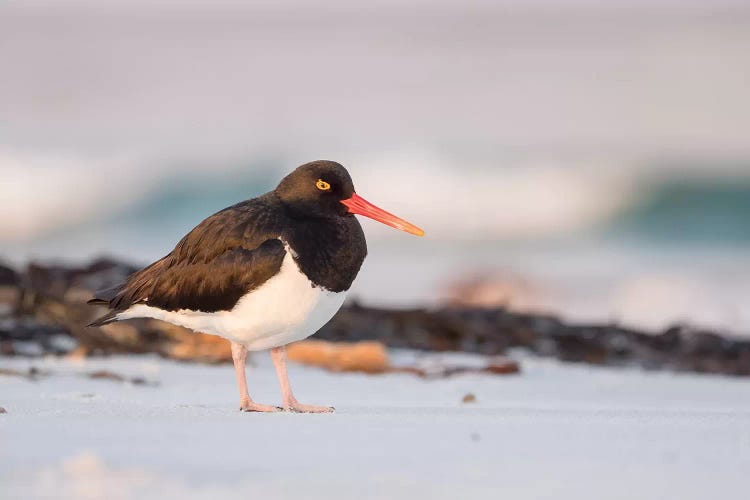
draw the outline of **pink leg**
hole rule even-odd
[[[231,348],[236,377],[240,395],[240,410],[248,412],[273,412],[281,410],[277,407],[268,405],[264,405],[256,403],[250,398],[247,387],[245,372],[245,366],[247,355],[247,350],[243,345],[232,342]]]
[[[271,351],[271,355],[277,374],[281,388],[283,403],[283,408],[288,411],[306,413],[329,413],[334,411],[334,408],[325,406],[318,406],[302,404],[297,401],[292,392],[289,381],[286,368],[286,355],[285,346],[273,348]]]

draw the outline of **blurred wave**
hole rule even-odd
[[[359,193],[392,211],[401,213],[425,226],[434,239],[527,239],[551,237],[587,229],[622,211],[633,201],[632,182],[615,171],[565,168],[554,163],[507,165],[503,168],[478,165],[458,168],[424,154],[381,159],[359,159],[349,165]],[[71,237],[87,228],[138,227],[144,238],[169,241],[198,223],[202,218],[229,205],[270,190],[295,165],[278,160],[250,161],[221,165],[194,165],[188,168],[174,165],[144,166],[117,161],[93,168],[90,161],[61,161],[55,169],[47,159],[9,157],[4,157],[5,175],[11,182],[2,184],[0,191],[12,216],[0,219],[0,236],[3,240],[33,242],[54,237]],[[374,239],[394,234],[386,228],[371,226]]]
[[[701,182],[690,182],[680,178],[670,179],[650,187],[640,200],[613,220],[610,230],[619,234],[636,236],[637,238],[683,245],[693,243],[729,245],[750,243],[750,227],[747,216],[750,212],[750,178],[739,177],[731,179],[705,179]]]
[[[431,238],[446,240],[531,240],[601,235],[664,242],[724,244],[750,242],[750,228],[745,219],[750,210],[750,176],[686,179],[684,175],[651,179],[630,167],[606,168],[596,165],[543,162],[504,162],[503,166],[477,165],[451,166],[448,160],[424,154],[410,154],[384,158],[358,158],[349,165],[359,193],[390,210],[403,214],[425,226]],[[132,237],[164,248],[205,217],[229,205],[270,190],[295,164],[283,159],[273,159],[190,165],[172,160],[158,164],[121,159],[100,160],[19,156],[0,153],[4,181],[0,186],[6,216],[0,218],[0,241],[30,244],[62,238],[79,239],[83,233],[93,252],[108,249],[107,241],[97,241],[94,235],[110,236],[113,231],[133,232]],[[376,239],[394,235],[388,228],[372,225],[367,230]]]

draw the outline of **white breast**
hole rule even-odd
[[[279,272],[258,288],[242,297],[232,310],[211,313],[189,310],[167,311],[144,304],[136,305],[117,315],[118,319],[148,317],[162,320],[201,332],[217,335],[245,345],[250,350],[268,349],[306,338],[313,334],[332,318],[344,302],[346,292],[335,293],[315,286],[301,271],[288,250]]]

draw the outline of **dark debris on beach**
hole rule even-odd
[[[387,346],[432,351],[461,351],[496,356],[515,348],[566,361],[599,365],[638,366],[649,369],[750,376],[750,341],[715,332],[677,325],[659,333],[642,332],[612,324],[569,324],[553,316],[513,312],[505,308],[456,307],[402,310],[375,308],[353,303],[346,306],[316,335],[320,339],[351,342],[376,339]],[[79,267],[33,263],[19,271],[0,265],[0,355],[81,355],[127,353],[154,353],[171,358],[209,362],[226,360],[217,352],[226,352],[225,342],[215,336],[196,345],[196,335],[181,328],[154,320],[136,320],[95,328],[84,327],[103,311],[85,304],[94,290],[110,286],[122,280],[135,270],[134,266],[111,259],[100,259]]]

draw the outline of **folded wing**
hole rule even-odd
[[[171,311],[186,309],[208,312],[231,310],[241,297],[264,283],[279,271],[286,251],[282,242],[278,237],[277,222],[264,208],[270,201],[264,196],[228,208],[206,219],[181,240],[172,252],[158,261],[132,275],[122,284],[96,293],[89,303],[106,305],[113,311],[91,324],[96,326],[116,320],[116,314],[136,304],[145,304]]]

